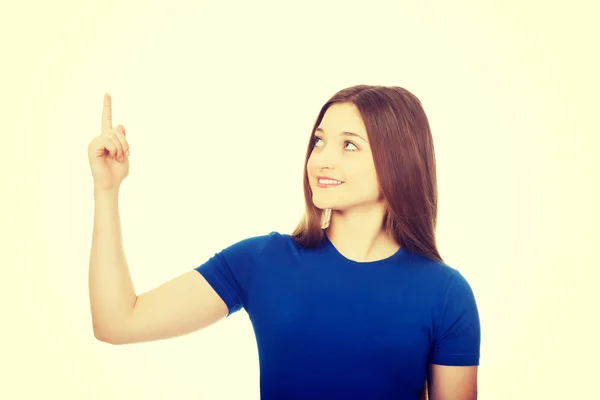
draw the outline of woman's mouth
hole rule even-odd
[[[330,178],[322,177],[318,177],[317,180],[317,186],[321,188],[326,188],[335,187],[340,185],[344,183],[344,182]]]

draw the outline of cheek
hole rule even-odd
[[[362,185],[367,186],[378,186],[378,180],[376,171],[373,165],[366,163],[362,163],[359,165],[355,165],[350,168],[346,168],[345,170],[348,174],[352,176],[352,180],[358,182]]]
[[[311,177],[314,176],[315,172],[316,172],[315,169],[314,163],[309,159],[309,160],[306,165],[305,171],[308,177],[309,184],[312,186],[313,182]]]
[[[312,156],[308,159],[306,166],[306,170],[309,172],[312,171],[313,167]]]
[[[366,167],[360,171],[356,171],[355,178],[353,179],[360,187],[360,191],[364,192],[365,194],[369,193],[369,195],[376,195],[380,192],[380,188],[377,175],[375,170],[371,167]]]

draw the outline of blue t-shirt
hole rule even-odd
[[[447,265],[410,252],[403,247],[386,259],[370,262],[357,262],[343,257],[325,235],[320,247],[306,250],[289,235],[272,232],[267,235],[248,238],[223,249],[197,268],[228,306],[230,315],[243,307],[247,312],[255,333],[259,357],[261,400],[300,399],[417,399],[425,383],[428,363],[462,366],[479,365],[480,347],[480,324],[477,306],[471,287],[459,271]]]

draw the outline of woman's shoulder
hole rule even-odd
[[[401,264],[409,269],[420,282],[427,282],[426,285],[431,289],[436,288],[440,290],[446,290],[448,286],[466,283],[466,279],[459,268],[445,261],[436,260],[410,251],[404,251],[404,257],[400,258]]]
[[[304,253],[310,252],[319,249],[313,248],[306,248],[291,234],[278,231],[272,231],[261,235],[246,239],[249,243],[253,243],[260,248],[260,256],[261,258],[266,255],[270,258],[285,258],[290,257],[295,258],[300,256]]]
[[[249,236],[243,239],[242,239],[230,246],[230,249],[234,249],[237,251],[248,251],[261,253],[261,254],[268,250],[283,250],[285,249],[295,251],[299,251],[301,248],[298,242],[289,234],[276,231],[271,231],[267,233],[261,233]]]
[[[270,248],[282,251],[297,253],[303,250],[301,245],[291,234],[278,231],[271,231],[267,235]]]

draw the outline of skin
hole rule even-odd
[[[331,106],[325,114],[315,133],[314,147],[307,164],[307,171],[313,195],[312,201],[319,209],[332,209],[330,226],[326,230],[326,234],[339,252],[349,259],[361,262],[379,260],[393,255],[400,247],[390,234],[381,229],[385,208],[385,201],[381,194],[368,135],[358,109],[352,103],[339,103]],[[428,382],[429,400],[477,400],[477,366],[450,366],[431,364],[428,371]],[[326,188],[317,187],[317,176],[327,176],[343,182],[340,186]],[[350,132],[354,135],[342,132]]]

